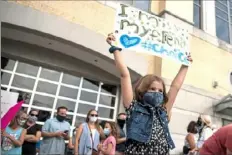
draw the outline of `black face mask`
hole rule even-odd
[[[121,127],[119,128],[123,128],[125,123],[125,120],[119,119],[117,119],[118,125]]]
[[[62,122],[67,118],[65,116],[57,115],[56,117],[58,121]]]
[[[203,121],[202,123],[201,119],[198,119],[197,124],[199,127],[203,125]]]

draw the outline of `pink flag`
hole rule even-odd
[[[11,120],[15,117],[16,113],[20,110],[21,107],[24,102],[25,101],[21,101],[19,102],[9,109],[1,119],[1,129],[5,129]]]

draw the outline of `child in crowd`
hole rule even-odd
[[[5,128],[7,129],[1,131],[2,142],[1,145],[1,155],[21,155],[22,153],[22,146],[24,142],[24,138],[26,134],[26,130],[21,127],[25,122],[27,118],[26,119],[26,115],[23,111],[19,111],[16,115],[11,121],[9,125]]]
[[[103,144],[99,144],[98,146],[98,150],[100,153],[100,155],[115,155],[116,145],[116,139],[118,134],[117,132],[117,128],[115,123],[113,122],[106,122],[105,124],[104,133],[107,138],[104,140]]]

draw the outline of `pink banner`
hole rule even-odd
[[[25,101],[21,101],[19,102],[9,109],[1,119],[1,129],[5,129],[11,120],[15,117],[16,113],[20,110],[21,107],[24,102]]]

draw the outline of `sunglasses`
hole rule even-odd
[[[35,114],[30,114],[30,116],[37,116],[35,117],[39,116]]]
[[[90,116],[94,117],[98,117],[98,115],[96,114],[90,114]]]

